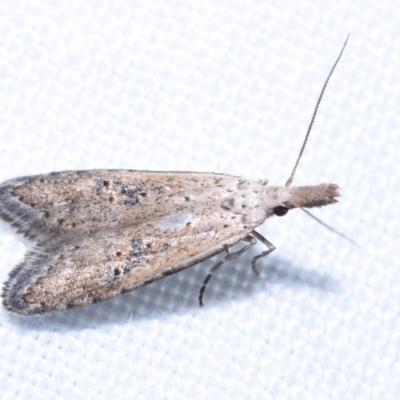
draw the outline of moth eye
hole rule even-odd
[[[278,206],[274,208],[273,211],[275,215],[280,217],[286,215],[289,209],[283,206]]]

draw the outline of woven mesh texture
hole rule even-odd
[[[73,169],[112,168],[155,170],[222,172],[257,180],[268,178],[272,184],[284,184],[292,169],[320,89],[348,33],[350,42],[326,92],[309,142],[295,178],[295,184],[338,183],[341,188],[340,204],[314,211],[316,216],[358,242],[356,247],[325,229],[300,211],[269,220],[258,230],[277,246],[277,250],[259,264],[260,276],[255,276],[249,267],[253,256],[264,250],[261,244],[220,270],[206,288],[204,309],[197,306],[199,285],[218,257],[140,289],[86,309],[37,318],[17,317],[0,308],[0,398],[7,399],[400,399],[400,266],[398,249],[400,210],[400,134],[400,9],[397,1],[187,1],[78,1],[3,0],[0,7],[0,181],[19,176]],[[3,222],[0,226],[0,282],[31,246]]]

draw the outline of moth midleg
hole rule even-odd
[[[258,259],[264,257],[268,255],[276,249],[276,247],[259,233],[255,231],[252,231],[251,234],[268,248],[269,249],[265,251],[258,255],[254,257],[251,263],[252,269],[255,274],[259,275],[259,272],[256,267],[256,263]]]
[[[204,280],[199,292],[199,302],[200,306],[203,306],[202,298],[207,284],[211,278],[214,273],[225,263],[231,260],[235,259],[248,250],[258,242],[252,235],[248,235],[242,239],[240,239],[249,243],[243,247],[236,252],[230,253],[227,250],[227,253],[223,259],[210,269],[209,273]]]

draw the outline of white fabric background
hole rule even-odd
[[[254,276],[249,266],[252,257],[264,249],[260,246],[221,269],[206,288],[204,309],[198,308],[197,297],[201,282],[218,257],[118,298],[81,310],[38,318],[17,317],[0,308],[0,398],[7,399],[399,399],[400,395],[400,319],[399,204],[400,9],[398,1],[187,1],[1,1],[0,10],[0,180],[53,171],[100,168],[222,172],[254,179],[268,178],[272,184],[284,184],[295,161],[320,89],[348,33],[350,42],[325,94],[310,141],[295,178],[295,184],[338,183],[341,187],[341,203],[315,211],[316,215],[358,242],[358,248],[336,236],[298,210],[266,222],[260,230],[278,249],[259,264],[261,277]],[[2,222],[0,226],[0,279],[2,283],[30,245]]]

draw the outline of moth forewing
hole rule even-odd
[[[258,206],[264,185],[236,177],[218,174],[174,173],[160,173],[128,171],[85,171],[74,174],[70,172],[39,176],[3,183],[8,199],[0,199],[0,203],[8,206],[4,213],[29,237],[40,238],[37,249],[27,254],[24,261],[12,272],[3,292],[3,301],[6,309],[25,315],[36,315],[88,305],[134,289],[188,267],[231,247],[264,221],[267,216],[266,210]],[[53,185],[54,189],[48,186],[48,195],[42,197],[32,194],[38,182]],[[113,207],[118,207],[120,216],[116,223],[111,217]],[[35,222],[47,211],[46,224],[39,225]],[[31,217],[21,226],[19,216],[24,213]],[[84,176],[85,187],[78,191],[76,187]],[[98,214],[84,212],[88,208],[98,210]],[[104,212],[109,219],[106,224],[101,216]],[[107,188],[106,196],[98,186]],[[60,215],[69,222],[60,223]],[[74,192],[79,196],[79,201],[74,201]],[[87,230],[84,235],[80,234],[85,225]],[[50,210],[50,206],[58,210],[57,214]],[[135,192],[135,201],[125,201],[133,198]],[[9,189],[13,184],[17,190]],[[139,192],[142,199],[136,199]]]
[[[204,207],[210,206],[222,196],[226,197],[226,193],[233,193],[244,180],[238,177],[220,174],[187,172],[187,173],[137,171],[129,170],[93,170],[91,171],[67,171],[13,179],[0,184],[0,217],[8,222],[29,239],[34,239],[46,232],[47,236],[68,234],[79,235],[127,225],[136,225],[149,220],[157,221],[173,219],[173,215],[184,210],[189,214],[203,202],[207,203]]]

